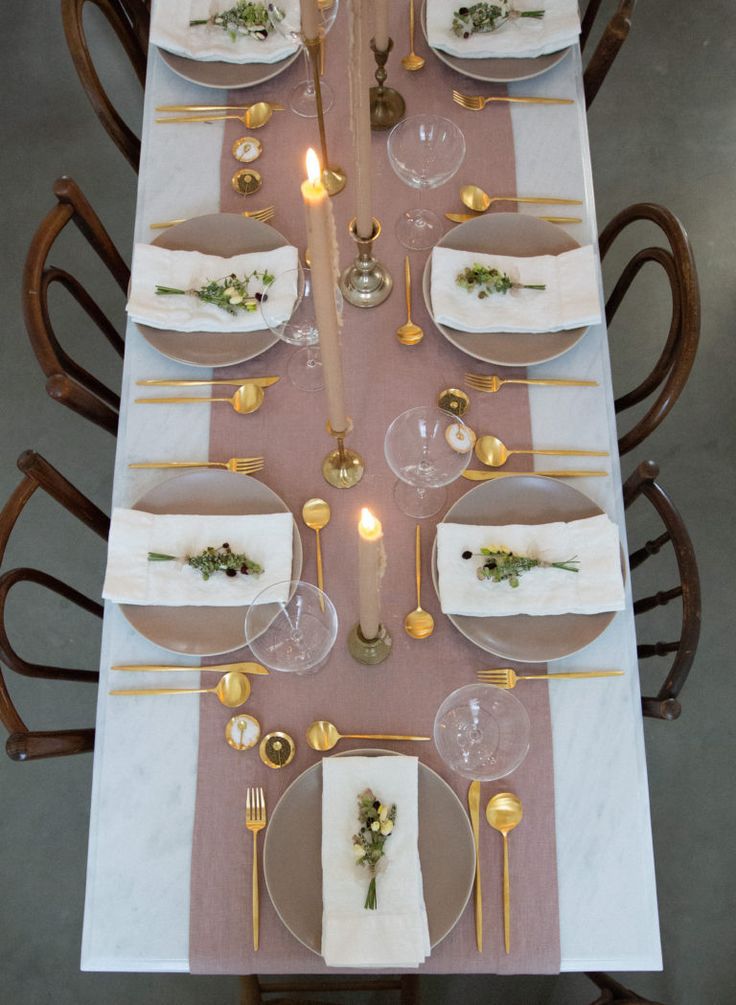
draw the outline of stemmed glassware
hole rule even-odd
[[[257,660],[274,671],[293,672],[300,675],[316,673],[327,659],[337,637],[338,619],[334,605],[326,594],[311,584],[301,581],[273,584],[262,591],[247,611],[245,626],[246,642]]]
[[[438,187],[450,180],[460,168],[465,156],[466,146],[462,131],[450,119],[427,113],[406,117],[394,127],[388,138],[387,146],[390,163],[396,174],[408,185],[421,191]],[[420,206],[403,212],[396,225],[396,235],[404,246],[413,250],[425,250],[434,246],[443,231],[440,219],[434,212]]]
[[[392,422],[385,435],[384,450],[387,463],[399,480],[393,490],[398,507],[407,515],[421,519],[437,513],[444,505],[446,497],[445,486],[458,478],[468,465],[472,451],[470,437],[466,436],[468,451],[460,452],[448,443],[448,436],[457,443],[458,437],[452,437],[452,426],[458,427],[454,432],[465,429],[460,419],[436,407],[420,406],[405,411]]]
[[[295,86],[291,92],[289,99],[289,107],[297,115],[308,118],[317,118],[317,112],[315,91],[309,55],[302,30],[300,2],[291,2],[286,9],[278,5],[278,0],[268,3],[268,15],[272,25],[279,34],[300,46],[303,52],[306,70],[306,79]],[[324,38],[334,23],[339,8],[339,0],[334,0],[330,3],[320,0],[317,4],[320,27],[320,37]],[[320,82],[323,111],[327,112],[334,104],[334,92],[326,80]]]

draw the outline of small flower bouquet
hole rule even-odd
[[[507,581],[510,587],[515,588],[519,587],[519,576],[533,568],[554,568],[577,573],[579,562],[576,556],[563,562],[555,562],[551,563],[529,557],[517,555],[505,547],[495,545],[490,547],[481,548],[479,555],[467,550],[462,553],[462,558],[466,560],[479,557],[484,560],[475,572],[480,581],[489,580],[497,583]]]
[[[250,0],[239,0],[233,7],[204,19],[190,20],[190,26],[212,25],[220,28],[228,34],[232,42],[236,42],[239,36],[248,36],[262,42],[268,37],[271,24],[267,7],[263,4],[250,2]]]
[[[456,276],[456,284],[471,294],[476,294],[478,299],[482,300],[493,294],[506,294],[510,291],[521,289],[546,290],[546,284],[522,284],[515,282],[510,275],[498,269],[476,263],[471,267],[467,267]]]
[[[364,905],[365,909],[375,910],[377,908],[376,871],[378,864],[385,854],[384,847],[386,841],[393,831],[396,818],[396,805],[389,806],[380,802],[370,788],[358,794],[358,818],[360,825],[359,832],[352,837],[356,865],[365,866],[369,869],[371,876]]]
[[[267,293],[260,291],[254,293],[250,291],[250,283],[254,281],[259,282],[265,290],[274,282],[275,276],[266,270],[262,272],[256,270],[240,278],[234,273],[221,279],[207,282],[198,289],[181,289],[157,285],[155,291],[157,295],[193,295],[203,302],[212,304],[235,316],[240,311],[253,312],[257,311],[260,303],[267,300]]]
[[[544,9],[521,11],[511,7],[511,0],[499,0],[494,3],[480,2],[468,7],[461,7],[453,13],[452,30],[456,36],[465,39],[474,34],[487,33],[496,31],[509,21],[521,18],[542,19],[545,13]]]
[[[202,578],[206,581],[217,572],[222,571],[231,579],[239,574],[257,576],[262,574],[264,570],[262,566],[248,558],[246,554],[233,552],[227,542],[218,548],[208,547],[199,554],[179,559],[175,556],[152,552],[148,552],[148,561],[155,561],[160,562],[181,560],[201,574]]]

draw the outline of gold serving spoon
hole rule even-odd
[[[157,123],[192,123],[211,122],[229,120],[236,120],[242,122],[248,129],[257,129],[266,125],[270,119],[274,110],[272,105],[267,102],[258,102],[245,110],[243,114],[230,114],[211,116],[204,115],[198,116],[179,116],[155,119]]]
[[[249,414],[259,409],[264,399],[264,392],[262,388],[253,383],[246,383],[239,388],[231,398],[209,397],[169,397],[159,398],[155,397],[134,399],[136,403],[144,403],[171,404],[201,402],[227,402],[238,414]]]
[[[232,664],[199,666],[191,665],[186,666],[166,665],[150,665],[146,664],[130,665],[115,665],[110,668],[115,671],[158,672],[218,672],[222,673],[237,672],[254,675],[270,675],[269,670],[256,662],[241,662]]]
[[[428,637],[434,632],[434,620],[432,615],[421,608],[421,528],[417,523],[415,542],[415,558],[417,601],[417,608],[406,615],[404,622],[404,629],[409,636],[415,639],[423,639]]]
[[[398,328],[396,332],[396,336],[401,343],[408,346],[412,346],[417,344],[424,338],[424,333],[421,327],[412,322],[411,315],[411,278],[410,261],[409,256],[406,256],[404,265],[405,285],[405,290],[407,314],[407,321]]]
[[[503,878],[504,936],[505,950],[508,955],[510,951],[510,893],[508,843],[508,834],[522,821],[523,813],[521,800],[514,793],[502,792],[489,799],[486,810],[486,817],[490,826],[502,834],[504,851]]]
[[[302,507],[302,517],[306,526],[316,532],[316,539],[317,583],[319,589],[324,592],[323,568],[321,548],[320,532],[329,522],[331,518],[331,510],[329,504],[321,498],[310,498]],[[324,612],[324,598],[320,595],[320,608]]]
[[[477,213],[483,213],[495,202],[504,202],[563,205],[582,205],[582,200],[551,197],[509,197],[488,195],[483,189],[474,185],[466,185],[461,188],[460,197],[463,204]]]
[[[425,59],[414,52],[415,36],[415,13],[414,0],[410,0],[409,7],[409,32],[410,52],[402,58],[401,63],[404,69],[410,72],[417,71],[423,68],[425,64]]]
[[[251,685],[247,676],[241,672],[232,671],[223,675],[217,685],[213,688],[183,689],[178,688],[110,690],[109,695],[166,695],[191,694],[215,694],[220,702],[227,707],[236,708],[245,704],[251,692]]]
[[[388,734],[340,734],[334,724],[325,720],[318,720],[311,723],[306,731],[306,738],[309,746],[314,750],[325,751],[333,749],[340,740],[345,738],[408,741],[429,741],[431,737]]]
[[[570,450],[560,449],[510,449],[497,437],[490,435],[482,435],[476,441],[474,450],[477,457],[482,463],[492,467],[502,467],[512,455],[543,455],[589,457],[605,457],[610,455],[607,451]]]

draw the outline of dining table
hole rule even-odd
[[[451,691],[474,681],[477,669],[509,665],[524,673],[620,669],[624,676],[597,681],[524,683],[512,692],[526,705],[532,722],[532,754],[518,773],[482,786],[483,802],[503,789],[525,790],[525,822],[510,839],[527,845],[529,885],[515,932],[527,952],[516,958],[503,953],[498,836],[482,821],[481,843],[486,939],[483,953],[476,948],[473,897],[463,901],[457,923],[419,968],[420,973],[498,973],[661,969],[662,962],[631,583],[625,570],[625,608],[581,651],[545,663],[503,659],[477,647],[448,622],[432,589],[430,553],[438,516],[422,521],[423,604],[437,622],[433,636],[415,641],[403,630],[403,616],[415,606],[414,549],[416,522],[396,507],[382,440],[390,421],[409,407],[434,404],[443,388],[462,388],[465,372],[596,381],[596,388],[505,387],[493,395],[471,390],[467,422],[479,432],[492,432],[510,446],[569,447],[609,451],[593,463],[607,475],[569,481],[617,524],[623,554],[626,533],[606,322],[593,325],[564,355],[527,367],[497,367],[474,359],[441,336],[423,300],[421,278],[429,252],[411,252],[414,321],[426,332],[422,343],[407,348],[394,335],[405,319],[403,288],[404,250],[393,233],[397,216],[419,198],[393,172],[386,152],[386,131],[372,132],[373,211],[383,227],[374,251],[396,280],[392,295],[375,309],[345,306],[341,336],[346,406],[354,424],[348,442],[366,461],[363,481],[342,492],[323,481],[321,462],[330,448],[324,394],[294,388],[285,373],[291,347],[279,343],[253,359],[226,367],[192,366],[158,352],[134,322],[127,325],[112,505],[127,508],[181,474],[175,471],[133,469],[129,465],[154,460],[226,460],[231,456],[264,456],[264,469],[253,476],[276,492],[295,516],[303,547],[302,579],[316,582],[315,534],[301,522],[302,504],[315,495],[329,500],[333,519],[321,533],[325,586],[340,619],[337,640],[326,665],[315,676],[255,676],[246,709],[266,731],[286,731],[296,742],[292,763],[274,771],[253,750],[233,751],[223,733],[231,714],[211,696],[119,698],[108,691],[133,684],[115,665],[177,663],[193,667],[175,686],[198,686],[198,665],[254,658],[247,651],[216,657],[168,651],[136,630],[118,605],[106,600],[102,636],[81,964],[83,971],[238,973],[325,973],[325,960],[288,933],[262,886],[260,948],[254,951],[250,936],[251,837],[245,827],[245,788],[262,786],[271,815],[287,787],[323,758],[304,741],[311,720],[332,719],[343,732],[432,734],[434,712]],[[487,84],[465,77],[438,59],[417,32],[424,69],[408,74],[399,61],[408,46],[407,3],[391,3],[389,83],[403,94],[408,115],[429,111],[453,120],[465,134],[467,158],[451,182],[421,194],[452,232],[444,212],[464,212],[458,189],[472,182],[498,195],[548,195],[582,200],[580,206],[501,205],[491,208],[526,216],[563,212],[582,221],[555,227],[597,250],[597,227],[580,49],[573,44],[561,60],[533,79]],[[274,228],[304,253],[307,235],[300,194],[306,148],[320,145],[315,120],[279,110],[259,132],[261,191],[246,197],[234,190],[232,144],[248,131],[239,121],[161,125],[157,105],[282,102],[305,73],[301,60],[256,86],[218,90],[184,79],[152,44],[148,59],[135,225],[136,242],[152,241],[151,223],[275,206]],[[353,660],[346,637],[358,618],[358,518],[365,505],[382,521],[388,567],[382,594],[382,618],[394,639],[389,659],[374,667]],[[342,4],[327,41],[325,78],[335,90],[335,104],[325,117],[330,160],[346,169],[347,187],[332,198],[342,268],[356,255],[347,227],[355,213],[354,172],[347,103],[348,13]],[[257,413],[240,416],[224,404],[136,404],[155,389],[137,386],[142,379],[208,378],[280,374]],[[380,741],[379,747],[414,755],[443,778],[465,807],[468,782],[445,766],[432,743],[402,744]],[[452,101],[452,92],[570,98],[570,105],[493,104],[480,113],[462,108]],[[507,469],[520,472],[551,469],[556,459],[519,457]],[[461,477],[449,486],[449,504],[475,488]],[[365,748],[366,740],[345,740],[340,749]],[[137,676],[153,688],[162,682],[154,673]],[[201,687],[214,686],[216,678],[203,672]],[[544,859],[544,873],[535,873],[532,858]]]

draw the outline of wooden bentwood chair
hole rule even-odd
[[[308,996],[316,992],[347,993],[358,991],[372,991],[381,993],[381,1001],[388,1003],[386,992],[399,992],[398,1005],[419,1005],[419,979],[417,975],[401,975],[403,976],[346,978],[342,977],[328,978],[303,978],[275,979],[266,983],[256,976],[241,976],[241,992],[240,1005],[331,1005]],[[333,1000],[332,1005],[347,1005],[347,998],[339,1002]]]
[[[141,88],[145,86],[150,15],[148,3],[143,0],[62,0],[62,18],[67,44],[79,78],[97,116],[105,129],[137,173],[140,159],[140,140],[120,115],[100,80],[90,53],[84,26],[84,8],[88,2],[97,7],[113,30],[132,66]]]
[[[124,341],[116,328],[78,279],[62,268],[47,263],[55,242],[68,223],[73,222],[105,265],[124,295],[127,295],[130,271],[95,212],[72,178],[62,177],[52,187],[58,202],[42,221],[31,242],[24,267],[22,297],[25,326],[34,352],[47,379],[46,389],[49,395],[96,424],[115,434],[117,430],[120,396],[71,358],[58,341],[51,319],[49,305],[49,291],[55,283],[66,289],[121,358],[124,352]]]
[[[587,977],[603,992],[591,1005],[658,1005],[658,1003],[640,996],[633,991],[625,987],[604,973],[586,973]]]
[[[617,237],[631,224],[646,220],[659,226],[670,247],[645,247],[635,253],[624,269],[606,303],[606,321],[609,326],[633,281],[647,263],[655,263],[664,270],[670,285],[672,300],[672,312],[669,330],[663,349],[652,371],[632,390],[615,400],[615,409],[617,414],[645,401],[657,391],[657,396],[644,415],[618,441],[620,456],[639,445],[655,430],[672,408],[685,386],[693,365],[699,340],[701,315],[699,285],[692,249],[685,229],[676,216],[663,206],[650,203],[640,203],[628,207],[615,216],[600,234],[599,241],[600,255],[603,260]],[[643,325],[637,336],[642,341],[647,335]]]
[[[619,0],[616,12],[607,23],[595,49],[584,70],[583,81],[587,109],[591,105],[617,55],[629,33],[633,14],[637,0]],[[582,19],[580,43],[584,55],[603,0],[589,0]]]
[[[664,532],[629,555],[629,564],[632,572],[650,557],[659,553],[665,544],[671,543],[676,557],[680,581],[676,586],[635,601],[633,613],[637,616],[666,604],[677,597],[681,598],[682,616],[680,637],[676,641],[637,645],[637,652],[639,660],[675,654],[666,678],[656,695],[642,698],[642,709],[645,716],[668,720],[677,719],[682,712],[678,697],[693,664],[700,634],[701,610],[700,582],[694,549],[684,522],[671,500],[656,480],[659,473],[658,467],[652,460],[641,463],[629,477],[623,487],[624,504],[627,509],[641,496],[648,499],[663,522]]]
[[[4,558],[8,541],[19,517],[33,494],[40,488],[106,541],[109,530],[109,518],[81,493],[41,456],[33,451],[25,451],[17,462],[23,478],[0,512],[0,563]],[[6,605],[11,590],[18,583],[35,583],[65,598],[89,613],[102,618],[104,607],[55,577],[33,568],[21,567],[0,574],[0,658],[6,667],[21,675],[62,681],[97,683],[99,674],[95,671],[43,665],[26,661],[12,647],[6,627]],[[0,719],[10,734],[6,743],[6,750],[11,759],[19,761],[69,755],[93,750],[95,729],[87,728],[69,730],[33,731],[28,728],[13,704],[0,669]]]

